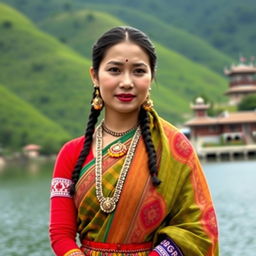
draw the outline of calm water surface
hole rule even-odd
[[[46,163],[30,162],[21,164],[13,164],[0,170],[0,255],[17,256],[51,256],[53,254],[49,246],[48,235],[48,216],[49,202],[48,204],[50,180],[53,163]],[[256,161],[232,162],[203,163],[203,165],[211,190],[217,213],[219,223],[221,256],[236,256],[241,255],[252,256],[256,255],[256,170]]]
[[[220,235],[220,240],[221,256],[237,256],[239,255],[256,256],[256,161],[251,161],[243,162],[235,162],[211,163],[203,164],[206,175],[210,186],[213,199],[214,200],[218,218]]]

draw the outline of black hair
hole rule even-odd
[[[154,78],[155,74],[157,59],[155,48],[153,44],[150,40],[146,34],[139,30],[132,27],[126,26],[118,26],[120,27],[115,27],[111,29],[102,35],[94,45],[93,47],[92,54],[93,68],[96,74],[98,73],[99,67],[102,60],[105,56],[107,50],[111,47],[119,43],[127,40],[133,42],[141,47],[147,54],[149,58],[152,77]]]
[[[146,149],[148,156],[148,166],[150,173],[153,185],[156,186],[160,185],[161,181],[158,179],[157,175],[158,171],[157,166],[157,157],[154,145],[152,141],[151,133],[150,128],[150,121],[148,113],[149,112],[142,107],[141,108],[139,114],[139,123],[141,130],[143,140],[145,144]]]
[[[131,27],[123,26],[113,28],[102,35],[93,46],[92,57],[92,64],[95,74],[98,75],[99,67],[102,61],[105,56],[107,50],[111,47],[119,43],[127,40],[133,42],[141,47],[145,51],[149,58],[151,72],[153,79],[155,76],[156,65],[157,59],[154,46],[146,34],[139,30]],[[85,133],[85,141],[82,149],[79,156],[72,174],[72,185],[70,189],[70,194],[74,196],[75,190],[75,186],[79,178],[82,166],[90,151],[93,139],[93,135],[98,118],[100,114],[101,110],[95,110],[92,106]],[[148,114],[146,110],[141,107],[139,114],[139,123],[148,156],[148,165],[153,185],[158,186],[161,182],[157,177],[157,165],[156,152],[152,141],[151,134],[149,126],[150,123]],[[93,97],[94,98],[97,90],[94,90]]]
[[[85,137],[84,144],[72,173],[72,184],[70,188],[70,195],[74,196],[75,192],[75,186],[78,180],[79,180],[80,172],[82,168],[84,162],[90,151],[91,145],[92,145],[94,130],[95,130],[95,126],[98,120],[101,110],[95,109],[92,105],[88,121],[87,126],[84,137]],[[93,100],[96,95],[96,88],[94,88],[93,96]]]

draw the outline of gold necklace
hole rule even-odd
[[[106,213],[111,213],[115,208],[121,194],[125,179],[135,152],[136,147],[140,137],[141,132],[139,127],[137,128],[132,140],[124,163],[121,170],[120,174],[114,193],[112,197],[104,197],[103,193],[102,182],[102,129],[102,124],[101,124],[97,127],[96,134],[96,153],[95,166],[96,194],[97,198],[99,201],[101,210]]]

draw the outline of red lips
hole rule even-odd
[[[128,102],[132,101],[135,96],[136,95],[131,94],[127,94],[121,93],[123,94],[117,94],[116,96],[120,101],[124,102]]]

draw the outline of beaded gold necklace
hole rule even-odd
[[[135,152],[135,150],[141,134],[140,127],[137,128],[130,145],[128,151],[126,158],[121,170],[120,174],[114,193],[112,197],[104,197],[103,193],[102,182],[102,129],[102,123],[97,127],[96,132],[96,157],[95,166],[96,194],[97,198],[99,201],[101,210],[106,213],[111,213],[116,207],[116,205],[119,199],[125,180],[127,174],[132,160]]]

